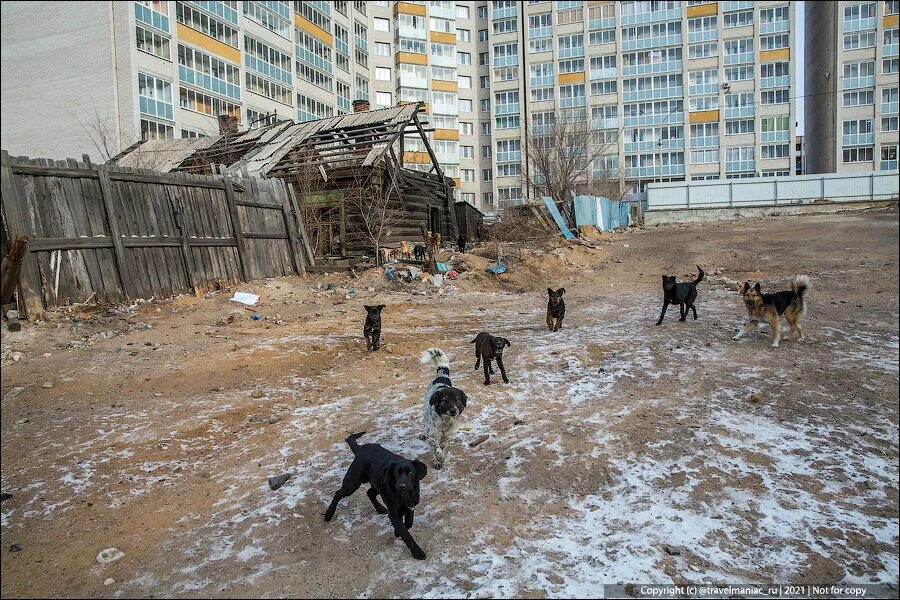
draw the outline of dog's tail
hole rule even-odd
[[[810,287],[810,281],[808,276],[804,275],[797,275],[792,282],[792,288],[793,294],[801,300],[804,300],[807,293]]]
[[[704,277],[704,271],[697,265],[698,270],[699,274],[697,278],[694,282],[694,285],[696,285],[703,281]]]
[[[348,436],[345,440],[350,448],[355,456],[359,447],[357,440],[367,432],[360,432]]]
[[[427,364],[431,362],[435,368],[449,368],[450,364],[449,358],[444,351],[436,348],[429,348],[420,354],[420,362],[423,364]]]

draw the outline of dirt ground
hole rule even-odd
[[[867,212],[651,228],[596,236],[595,247],[560,245],[520,254],[500,280],[482,271],[488,259],[466,256],[474,269],[438,293],[429,283],[391,284],[379,273],[272,280],[239,286],[262,296],[253,311],[229,301],[230,293],[121,307],[77,307],[14,335],[2,330],[2,491],[13,496],[2,501],[2,597],[211,596],[422,597],[598,596],[603,583],[646,582],[898,582],[898,208]],[[418,364],[418,352],[435,345],[450,353],[454,381],[471,399],[443,470],[428,470],[412,532],[429,557],[416,562],[361,491],[343,502],[330,525],[321,516],[352,456],[342,440],[351,432],[369,431],[363,439],[428,462],[426,444],[418,440],[422,395],[434,373]],[[772,350],[767,326],[738,342],[730,340],[746,317],[735,283],[761,280],[765,291],[785,290],[797,272],[812,278],[806,341],[788,340]],[[698,263],[709,273],[700,290],[697,321],[678,322],[676,309],[657,327],[662,272],[693,279]],[[512,383],[483,386],[469,341],[482,329],[503,335],[513,342],[505,355]],[[368,354],[361,336],[365,304],[386,303],[382,352]],[[549,333],[544,322],[547,286],[566,287],[567,314],[561,333]],[[112,546],[125,553],[117,562],[99,563],[97,553]],[[267,477],[291,472],[285,487],[270,492]]]

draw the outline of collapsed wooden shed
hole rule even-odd
[[[317,255],[350,257],[373,252],[375,238],[393,246],[402,240],[421,241],[421,226],[450,242],[458,237],[453,191],[454,182],[442,170],[419,117],[424,104],[414,103],[387,109],[358,112],[336,117],[298,123],[286,121],[239,133],[225,134],[200,143],[186,144],[179,140],[167,140],[171,149],[160,162],[163,170],[197,173],[222,172],[243,176],[277,177],[289,184],[297,198]],[[144,157],[163,152],[161,140],[151,140],[116,158],[116,162],[125,165],[144,149]],[[416,169],[405,167],[404,163],[417,165]]]

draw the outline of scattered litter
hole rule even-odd
[[[750,399],[751,402],[756,403],[760,402],[761,401],[761,397],[754,393],[755,394],[751,394]]]
[[[444,263],[436,261],[436,266],[438,271],[443,273],[444,272],[448,272],[452,269],[451,265]]]
[[[278,489],[284,485],[291,475],[290,473],[286,473],[281,475],[268,478],[268,484],[271,490],[274,491]]]
[[[42,355],[43,358],[48,358],[52,356],[52,353],[47,352]]]
[[[487,272],[494,274],[500,274],[504,273],[508,271],[508,267],[500,263],[498,263],[493,266],[486,269],[486,273]]]
[[[252,392],[251,396],[254,398],[261,398],[265,395],[264,394],[261,390],[256,390]]]
[[[15,386],[8,392],[4,398],[4,401],[8,402],[14,399],[26,389],[24,386]]]
[[[111,547],[101,551],[97,556],[96,560],[101,563],[110,563],[119,560],[125,556],[124,552],[114,547]]]
[[[7,500],[12,498],[14,496],[10,493],[4,492],[0,495],[0,502]]]
[[[347,293],[345,297],[345,299],[350,299],[355,297],[358,291],[354,288],[350,288]]]
[[[52,389],[54,386],[55,385],[51,382],[46,382],[41,386],[44,388],[48,389]]]
[[[235,292],[231,300],[232,301],[238,302],[246,305],[253,306],[257,304],[259,300],[259,296],[255,294],[243,292]]]
[[[681,549],[667,544],[663,544],[663,549],[665,553],[671,556],[678,556],[682,554]]]
[[[444,276],[440,273],[429,277],[429,280],[436,288],[441,286],[443,284]]]
[[[325,285],[324,288],[326,291],[330,291],[334,290],[335,286],[333,285],[335,284],[329,283]]]
[[[266,421],[266,417],[258,415],[250,415],[248,420],[250,421],[248,422],[255,424],[262,423]]]
[[[446,277],[451,280],[455,280],[458,278],[459,274],[456,270],[452,270],[447,273]]]
[[[112,578],[106,578],[108,579],[104,580],[104,584],[105,586],[109,586],[115,583],[115,580]]]
[[[629,246],[629,244],[625,243],[627,244],[623,244],[624,249],[625,248],[628,248]]]
[[[20,544],[15,543],[10,545],[9,550],[12,553],[19,552],[23,549],[22,548]]]
[[[264,318],[262,314],[257,312],[251,315],[251,319],[255,321],[258,321],[263,319]]]

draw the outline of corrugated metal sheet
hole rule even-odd
[[[198,151],[209,147],[219,141],[220,136],[173,139],[151,139],[139,145],[130,152],[119,157],[112,163],[122,167],[138,169],[149,169],[160,172],[169,172],[175,169],[185,160]]]

